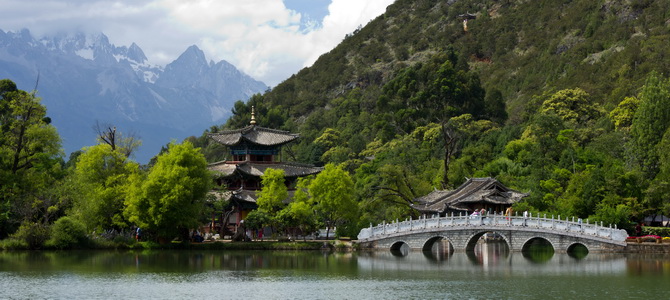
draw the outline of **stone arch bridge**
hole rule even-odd
[[[567,252],[577,245],[583,245],[591,252],[618,252],[623,251],[628,235],[625,230],[600,225],[572,221],[537,216],[533,217],[509,217],[498,215],[492,215],[483,217],[461,216],[434,217],[415,220],[410,219],[402,222],[384,223],[374,227],[362,229],[358,236],[358,241],[362,248],[383,249],[394,250],[405,244],[409,246],[410,250],[430,250],[434,243],[448,241],[451,251],[472,251],[481,237],[491,233],[496,233],[495,237],[500,238],[505,241],[511,251],[522,251],[537,239],[549,242],[556,252]]]

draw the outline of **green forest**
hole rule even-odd
[[[337,235],[355,237],[360,228],[381,222],[418,216],[410,206],[415,199],[437,189],[453,189],[471,177],[494,177],[509,187],[530,194],[515,210],[583,218],[630,229],[648,215],[670,215],[670,57],[666,57],[670,38],[670,2],[658,0],[538,0],[532,1],[510,0],[398,0],[382,15],[343,38],[341,44],[266,93],[236,103],[228,123],[212,127],[179,143],[171,143],[148,165],[142,166],[132,161],[132,152],[140,142],[109,127],[100,128],[100,142],[64,158],[57,133],[36,93],[17,90],[11,80],[0,81],[0,238],[8,248],[12,243],[29,248],[50,247],[59,248],[91,242],[85,237],[140,226],[160,237],[184,236],[184,231],[199,225],[207,214],[206,196],[212,181],[206,164],[229,158],[224,148],[207,137],[209,133],[247,126],[253,106],[258,125],[301,134],[299,141],[284,148],[284,160],[325,166],[324,174],[298,182],[295,202],[288,205],[274,198],[285,191],[270,192],[281,174],[267,174],[259,203],[269,215],[250,216],[260,223],[284,222],[296,227],[337,226]],[[311,219],[304,205],[316,207],[323,215]],[[334,193],[341,196],[332,207],[327,206]],[[462,14],[475,15],[464,26]],[[303,223],[299,220],[321,220],[321,224]]]

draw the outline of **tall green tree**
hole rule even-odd
[[[268,168],[261,177],[261,183],[262,187],[258,194],[257,203],[260,209],[272,214],[274,214],[286,206],[284,203],[288,198],[288,190],[285,181],[285,170]]]
[[[4,237],[16,229],[19,223],[47,223],[51,221],[49,217],[55,213],[62,212],[62,207],[59,206],[55,187],[60,186],[56,182],[65,176],[60,166],[61,158],[60,138],[55,128],[50,124],[50,120],[46,115],[46,109],[34,93],[30,93],[17,89],[15,84],[10,80],[0,80],[0,237]]]
[[[92,147],[85,148],[82,154],[78,157],[73,176],[72,182],[76,191],[75,202],[71,214],[76,217],[91,230],[123,229],[129,226],[128,221],[123,214],[125,207],[125,191],[129,178],[139,174],[139,165],[127,158],[125,154],[117,149],[115,151],[109,144],[100,144]]]
[[[355,221],[357,203],[354,201],[353,192],[353,182],[349,174],[340,167],[338,167],[333,164],[327,164],[324,170],[315,177],[311,182],[309,186],[309,192],[315,203],[314,209],[317,215],[327,227],[327,234],[329,234],[331,229],[336,226]]]
[[[656,73],[651,73],[647,79],[638,97],[640,101],[639,106],[635,113],[631,127],[631,148],[633,157],[641,166],[650,179],[654,177],[658,171],[659,167],[656,146],[661,140],[664,134],[670,125],[670,79],[664,78],[660,75]]]
[[[181,144],[170,144],[167,152],[158,156],[156,164],[150,169],[146,179],[139,175],[132,176],[127,190],[125,215],[131,223],[135,224],[148,231],[156,233],[159,238],[171,238],[177,236],[188,238],[188,230],[198,226],[200,218],[204,212],[206,195],[210,188],[212,180],[204,156],[189,141]]]

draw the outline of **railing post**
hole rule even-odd
[[[610,223],[609,228],[608,236],[611,240],[613,229],[612,231],[612,226]]]
[[[552,230],[555,229],[555,221],[553,213],[552,215],[552,219],[551,226]]]
[[[387,233],[387,231],[385,219],[382,224],[383,224],[383,234],[386,235]]]

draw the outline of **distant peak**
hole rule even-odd
[[[196,45],[191,45],[193,46],[188,47],[185,52],[180,55],[176,61],[192,63],[193,64],[203,65],[207,65],[207,62],[203,51],[199,49]]]
[[[130,47],[129,47],[127,56],[131,59],[141,63],[147,61],[147,58],[140,47],[135,43],[133,42]]]

